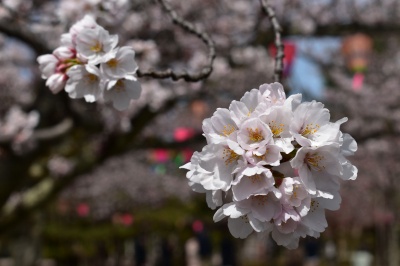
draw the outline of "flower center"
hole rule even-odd
[[[228,126],[224,126],[222,132],[222,134],[226,136],[227,137],[235,131],[237,129],[232,125],[226,125]]]
[[[124,83],[121,79],[117,81],[114,87],[114,88],[117,92],[121,92],[125,91],[125,88]]]
[[[311,200],[310,207],[310,212],[314,212],[319,206],[319,202],[315,201],[316,200]]]
[[[101,43],[98,41],[96,41],[96,44],[90,47],[90,50],[96,53],[101,52],[103,47]]]
[[[272,120],[269,124],[269,126],[274,137],[278,137],[284,130],[284,124],[282,124],[282,123],[278,125],[276,122],[277,121]]]
[[[263,138],[262,133],[260,129],[256,128],[257,129],[247,128],[248,133],[249,135],[249,139],[254,142],[259,142],[263,140],[264,140],[264,136]]]
[[[268,153],[268,148],[265,153],[262,155],[255,155],[254,153],[254,157],[260,161],[265,161],[266,157],[266,156]]]
[[[234,151],[228,148],[225,148],[223,152],[223,157],[222,157],[225,161],[225,165],[228,165],[232,163],[233,162],[237,161],[237,160],[239,157],[239,155],[234,152]]]
[[[260,206],[260,205],[264,205],[268,203],[268,199],[266,195],[259,195],[251,197],[256,201],[256,204]]]
[[[114,58],[108,61],[107,62],[106,64],[111,68],[116,68],[118,65],[118,60]]]
[[[325,157],[317,154],[312,154],[314,155],[307,155],[305,159],[305,162],[308,166],[310,170],[312,169],[317,171],[321,171],[322,170],[326,167],[322,165],[321,166],[321,162],[324,158]]]
[[[320,126],[317,124],[309,123],[311,124],[307,124],[305,128],[300,130],[301,135],[305,137],[309,135],[311,135],[315,133],[319,130]]]
[[[249,223],[249,220],[247,215],[244,215],[240,217],[245,223]]]
[[[291,197],[293,199],[297,199],[298,193],[297,195],[297,191],[299,187],[298,185],[294,185],[293,188],[293,193]]]
[[[95,75],[90,73],[86,75],[86,81],[90,84],[96,83],[98,81],[98,77]]]
[[[254,185],[255,182],[260,182],[261,180],[261,176],[258,174],[255,175],[247,177],[251,180],[251,181]]]

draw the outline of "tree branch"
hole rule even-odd
[[[38,35],[29,30],[29,26],[21,23],[15,19],[6,19],[2,18],[0,21],[0,32],[1,32],[11,37],[13,37],[31,46],[34,51],[38,54],[46,54],[52,52],[52,48],[45,42],[43,38],[38,37]]]
[[[275,57],[274,81],[279,82],[281,82],[282,78],[283,69],[284,47],[284,45],[281,39],[281,35],[282,29],[276,17],[274,9],[270,5],[268,0],[260,0],[261,5],[263,10],[267,15],[272,25],[275,36],[275,45],[277,49],[277,51]]]
[[[158,79],[172,78],[174,80],[184,79],[185,81],[192,82],[196,82],[206,78],[211,74],[214,60],[216,55],[214,42],[208,34],[194,26],[193,24],[185,20],[180,16],[163,0],[157,0],[158,2],[169,15],[173,21],[173,23],[179,26],[189,33],[194,35],[201,39],[208,49],[208,53],[207,64],[200,72],[196,73],[189,73],[184,70],[178,72],[171,69],[169,69],[162,71],[157,71],[153,70],[143,71],[139,69],[137,72],[138,77],[142,77],[146,76]]]

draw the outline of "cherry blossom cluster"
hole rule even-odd
[[[47,79],[46,84],[53,93],[57,93],[64,89],[71,98],[83,98],[88,102],[94,102],[100,100],[111,101],[116,109],[121,110],[128,109],[131,99],[138,99],[141,93],[141,87],[135,76],[138,67],[134,59],[135,53],[131,47],[125,46],[121,47],[117,46],[118,42],[118,35],[109,35],[109,32],[99,25],[96,22],[91,16],[87,15],[81,20],[75,24],[70,28],[69,32],[61,36],[61,46],[54,50],[52,54],[40,55],[37,60],[40,65],[40,69],[42,73],[42,78]]]
[[[258,89],[246,92],[240,101],[233,101],[228,109],[218,108],[212,117],[203,120],[203,131],[208,143],[202,150],[193,154],[191,161],[181,167],[188,170],[187,177],[193,191],[206,194],[208,206],[213,209],[221,206],[214,215],[214,222],[219,221],[227,217],[229,230],[234,237],[245,238],[254,231],[262,235],[271,234],[276,243],[291,249],[297,247],[300,238],[308,236],[317,237],[327,228],[325,209],[336,210],[340,207],[339,180],[354,180],[357,176],[357,169],[345,158],[357,151],[357,144],[351,136],[340,131],[340,126],[347,118],[334,122],[330,122],[330,113],[321,102],[301,102],[301,94],[292,95],[287,98],[281,83],[262,84]]]

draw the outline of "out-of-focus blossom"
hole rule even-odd
[[[134,219],[133,215],[129,214],[130,213],[126,213],[120,214],[121,213],[117,213],[112,216],[112,222],[117,225],[129,226],[133,224]]]
[[[13,149],[18,152],[22,152],[27,149],[28,149],[34,145],[32,137],[33,135],[34,128],[38,125],[40,116],[37,111],[32,111],[28,113],[23,112],[19,106],[13,106],[7,113],[5,117],[0,120],[0,138],[4,140],[11,141]]]
[[[90,211],[90,206],[86,203],[79,203],[76,207],[76,213],[81,217],[87,217],[89,215]]]
[[[125,16],[129,10],[130,2],[126,0],[61,0],[59,6],[57,13],[61,20],[66,21],[72,21],[80,19],[86,14],[90,14],[96,16],[100,18],[106,23],[110,25],[114,25],[121,21]]]
[[[75,163],[68,159],[60,156],[55,156],[51,158],[50,159],[47,164],[47,167],[51,175],[58,177],[61,177],[67,175],[74,169]]]

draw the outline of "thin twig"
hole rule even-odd
[[[268,0],[260,0],[260,2],[264,11],[267,15],[272,25],[275,36],[275,45],[277,49],[275,60],[274,81],[279,82],[281,82],[283,70],[284,47],[284,45],[281,39],[281,35],[282,29],[276,17],[274,9],[270,5]]]
[[[191,23],[185,20],[180,16],[163,0],[157,0],[158,2],[169,15],[175,24],[179,26],[188,32],[195,35],[203,41],[208,49],[208,53],[207,64],[200,72],[196,73],[189,73],[184,70],[180,71],[176,71],[169,69],[162,71],[155,71],[153,70],[143,71],[139,69],[137,73],[138,77],[142,77],[147,76],[158,79],[172,78],[174,80],[184,79],[185,81],[192,82],[196,82],[206,78],[212,73],[213,62],[216,55],[215,50],[215,46],[213,41],[209,35],[205,32],[196,27]]]
[[[67,133],[73,127],[73,123],[72,119],[68,118],[66,118],[58,124],[52,127],[41,129],[35,130],[32,137],[36,140],[50,140],[61,136]]]
[[[70,118],[66,118],[58,124],[51,127],[47,128],[38,129],[34,131],[31,138],[36,141],[41,140],[41,141],[52,140],[61,136],[67,133],[73,126],[73,122]],[[5,136],[0,136],[0,144],[4,144],[7,143],[12,142],[15,137],[15,135],[9,135]]]

